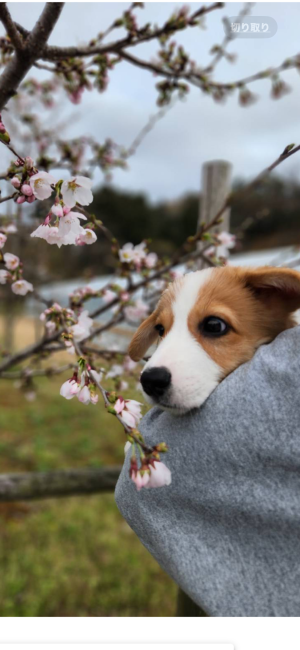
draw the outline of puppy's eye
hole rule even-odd
[[[220,318],[212,316],[209,316],[203,320],[200,324],[200,330],[205,336],[212,337],[218,337],[222,336],[227,333],[229,329],[229,325],[225,321]]]
[[[163,325],[161,324],[157,324],[154,329],[157,330],[158,334],[162,337],[164,334],[165,330]]]

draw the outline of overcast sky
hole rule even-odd
[[[176,105],[143,142],[135,157],[131,159],[129,171],[114,171],[114,185],[119,188],[145,192],[151,201],[165,199],[172,200],[187,192],[197,190],[200,185],[200,170],[203,162],[216,158],[228,159],[233,165],[233,175],[250,178],[275,159],[287,144],[300,142],[300,75],[293,69],[282,76],[294,88],[291,93],[276,101],[270,99],[270,82],[266,80],[253,83],[250,89],[259,95],[259,102],[248,108],[240,108],[236,95],[228,99],[225,105],[218,104],[195,88],[191,88],[187,101]],[[155,84],[157,80],[148,72],[123,62],[110,75],[110,82],[107,92],[100,94],[96,91],[86,92],[81,105],[68,108],[71,118],[68,132],[70,136],[93,135],[101,142],[108,136],[128,146],[150,116],[157,111]],[[276,35],[269,39],[236,39],[227,50],[238,54],[237,63],[220,62],[215,74],[215,81],[231,81],[279,64],[286,58],[299,52],[300,3],[262,3],[252,7],[252,16],[270,16],[276,20],[278,27]],[[49,42],[58,45],[82,44],[104,29],[123,12],[128,3],[112,2],[68,2]],[[206,31],[194,28],[177,35],[176,40],[183,45],[199,65],[207,65],[211,46],[222,41],[224,34],[221,17],[238,15],[242,3],[229,3],[222,9],[213,12],[206,17]],[[152,21],[161,24],[180,3],[146,2],[144,10],[137,9],[140,21]],[[30,29],[42,9],[43,3],[8,3],[15,19]],[[283,175],[300,178],[300,158],[297,154],[279,168]],[[154,44],[146,44],[134,50],[141,57],[153,57],[158,47]],[[202,3],[187,3],[195,9]]]

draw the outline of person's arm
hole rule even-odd
[[[201,408],[184,416],[174,416],[157,408],[152,409],[142,421],[142,433],[151,444],[164,440],[170,449],[163,460],[172,471],[172,483],[168,487],[137,491],[129,476],[130,453],[126,458],[116,489],[116,501],[121,513],[146,547],[164,569],[209,616],[299,616],[300,594],[298,572],[300,552],[300,326],[279,335],[273,343],[261,347],[250,362],[240,367],[220,384]]]

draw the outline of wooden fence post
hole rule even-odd
[[[217,160],[204,163],[202,169],[202,184],[201,195],[199,203],[199,214],[197,226],[197,231],[202,223],[208,223],[217,213],[222,206],[231,189],[231,175],[232,165],[227,161]],[[198,605],[196,605],[193,601],[186,593],[179,588],[177,598],[177,605],[176,616],[187,617],[195,617],[208,616]],[[230,209],[227,209],[222,216],[223,221],[221,225],[214,228],[212,232],[230,231]],[[205,261],[200,258],[198,264],[198,268],[201,269],[205,267]],[[202,242],[198,243],[199,250],[203,249],[205,244]]]
[[[202,186],[201,195],[199,203],[199,214],[197,228],[198,229],[202,223],[208,223],[217,213],[222,206],[231,189],[231,174],[232,166],[228,161],[216,160],[204,163],[202,169]],[[230,231],[230,209],[227,209],[222,216],[223,221],[221,225],[214,228],[212,232],[226,231]],[[198,269],[206,267],[204,260],[199,259]],[[204,247],[204,243],[199,241],[199,251]]]

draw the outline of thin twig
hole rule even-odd
[[[14,380],[19,379],[28,379],[34,377],[41,376],[45,376],[49,377],[63,373],[70,369],[75,368],[77,364],[70,363],[60,367],[53,367],[41,369],[37,369],[25,368],[20,371],[8,372],[3,372],[0,376],[4,379],[10,379]]]
[[[3,24],[10,39],[15,49],[21,51],[23,48],[23,41],[13,21],[10,13],[7,7],[7,4],[1,1],[0,6],[0,19]]]

